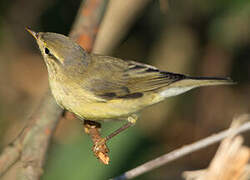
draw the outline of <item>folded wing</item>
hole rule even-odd
[[[186,78],[186,75],[178,74],[162,71],[152,66],[132,61],[125,61],[111,57],[105,56],[95,56],[94,61],[90,64],[88,69],[92,72],[96,72],[96,75],[89,75],[88,82],[85,82],[85,87],[86,87],[97,96],[103,99],[108,100],[116,98],[139,98],[145,95],[145,93],[156,91],[169,85],[175,82]],[[95,62],[99,61],[99,63]],[[91,69],[94,68],[95,70]]]

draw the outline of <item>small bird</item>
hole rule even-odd
[[[164,71],[150,65],[108,56],[87,53],[82,47],[68,37],[60,34],[49,32],[37,32],[27,29],[28,32],[35,38],[47,66],[50,87],[53,95],[58,105],[67,110],[74,113],[80,118],[86,120],[99,121],[113,119],[127,119],[131,125],[136,122],[138,112],[147,107],[162,101],[168,97],[175,96],[197,87],[204,86],[234,84],[230,78],[210,77],[193,77],[181,74]]]

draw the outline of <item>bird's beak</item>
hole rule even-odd
[[[34,31],[33,31],[30,29],[26,27],[25,29],[37,40],[38,38],[38,33]]]

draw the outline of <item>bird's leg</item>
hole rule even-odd
[[[105,141],[108,141],[109,140],[120,133],[127,129],[135,124],[138,118],[138,116],[134,114],[128,117],[128,123],[127,123],[113,132],[114,133],[109,134],[105,139]]]
[[[102,151],[103,147],[105,147],[107,151],[105,151],[106,155],[108,153],[108,149],[106,145],[106,142],[115,136],[124,131],[135,124],[137,119],[138,119],[138,116],[134,114],[128,117],[128,123],[125,124],[121,127],[116,130],[115,131],[104,138],[99,138],[97,139],[99,140],[95,141],[93,149],[95,156],[97,153],[98,155],[101,149]],[[100,160],[100,157],[99,158]],[[108,165],[108,162],[107,163]]]
[[[93,142],[93,149],[94,154],[102,163],[107,164],[109,163],[109,159],[108,152],[109,152],[106,142],[112,138],[130,127],[135,124],[137,119],[138,119],[137,115],[134,114],[128,117],[128,123],[127,123],[113,132],[114,133],[109,134],[107,137],[103,138],[100,136],[100,132],[101,124],[97,122],[94,121],[84,120],[84,129],[86,134],[89,134]]]

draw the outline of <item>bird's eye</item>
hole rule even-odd
[[[50,54],[50,52],[48,48],[45,48],[45,54]]]

